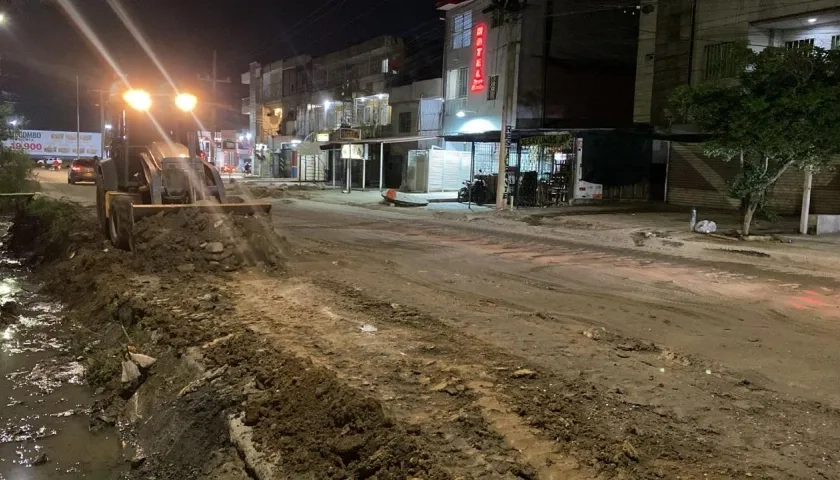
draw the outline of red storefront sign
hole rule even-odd
[[[471,92],[479,92],[485,89],[485,53],[486,25],[482,23],[475,26],[474,59],[472,79],[470,88]]]

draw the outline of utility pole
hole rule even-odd
[[[503,104],[501,117],[499,154],[498,161],[498,173],[496,189],[496,208],[502,211],[505,207],[504,192],[506,182],[506,173],[509,150],[511,118],[515,119],[513,112],[513,101],[515,90],[515,81],[517,46],[518,42],[515,38],[517,21],[520,17],[516,15],[509,16],[504,10],[500,14],[504,16],[508,27],[508,33],[506,53],[506,61]],[[501,6],[497,8],[505,8]]]
[[[106,133],[105,106],[105,100],[104,94],[109,91],[101,89],[92,89],[88,91],[100,94],[99,95],[100,119],[100,132],[101,136],[100,147],[100,157],[105,158]]]
[[[217,91],[217,83],[224,83],[228,84],[232,83],[230,77],[219,79],[217,73],[217,51],[213,50],[212,75],[208,76],[197,75],[197,78],[201,81],[211,82],[212,86],[212,118],[211,125],[212,130],[211,135],[212,139],[211,144],[211,154],[212,162],[215,163],[216,159],[215,135],[217,131],[218,127],[217,108],[218,104]]]

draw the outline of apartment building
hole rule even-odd
[[[731,56],[733,45],[741,41],[756,50],[770,46],[792,48],[818,46],[824,48],[840,48],[840,4],[834,0],[642,0],[641,6],[634,114],[634,122],[650,125],[668,135],[691,133],[691,126],[669,125],[666,113],[669,97],[677,86],[736,76],[738,68]],[[655,148],[668,157],[667,202],[680,205],[731,209],[740,207],[738,201],[729,197],[727,183],[738,171],[738,166],[704,156],[696,142],[675,142],[662,141]],[[771,206],[783,214],[797,214],[801,199],[803,185],[801,172],[792,171],[783,176],[773,189]],[[811,204],[813,213],[836,212],[840,207],[840,193],[834,188],[835,174],[825,172],[815,180]]]

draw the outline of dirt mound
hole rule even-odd
[[[275,233],[268,218],[260,215],[248,216],[202,212],[186,209],[174,213],[160,214],[136,222],[134,232],[134,249],[146,271],[159,271],[175,268],[184,273],[217,269],[234,270],[243,266],[262,266],[277,268],[283,265],[288,241]]]

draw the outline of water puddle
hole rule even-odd
[[[38,286],[27,283],[27,273],[13,260],[0,259],[0,480],[35,480],[64,478],[117,479],[127,470],[119,434],[115,427],[91,430],[89,414],[96,398],[92,389],[83,383],[84,367],[80,360],[71,356],[68,346],[73,336],[73,325],[62,324],[62,307],[36,292]]]

